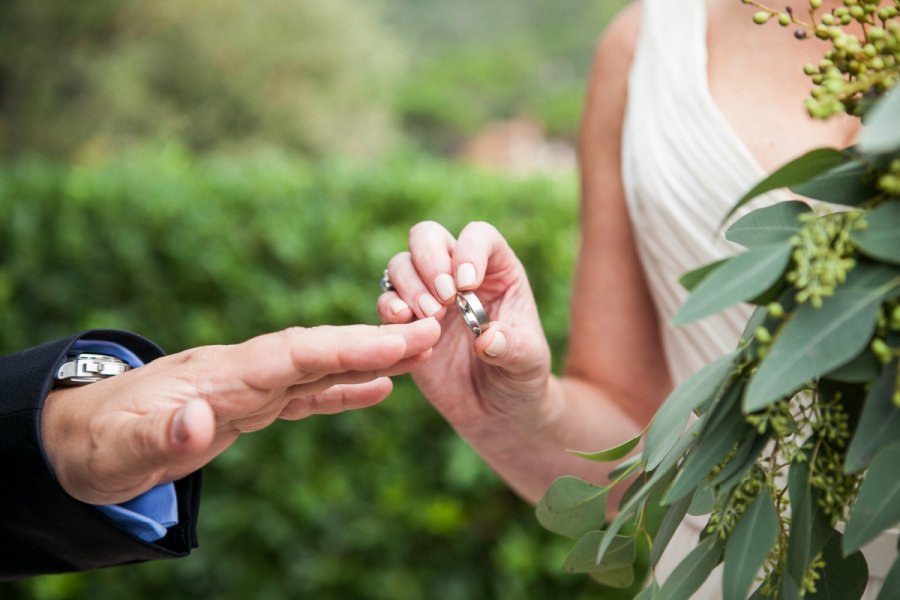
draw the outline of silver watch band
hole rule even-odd
[[[130,365],[118,358],[103,354],[81,353],[64,362],[57,371],[55,378],[58,383],[65,385],[77,385],[97,382],[106,378],[121,374],[131,369]]]

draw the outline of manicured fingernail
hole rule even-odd
[[[455,297],[457,290],[453,278],[448,274],[441,274],[435,278],[434,283],[435,288],[440,298],[446,301]]]
[[[402,299],[396,298],[391,300],[388,307],[392,314],[396,315],[405,310],[409,308],[407,304]]]
[[[170,432],[171,441],[175,444],[183,444],[187,439],[187,432],[184,423],[184,415],[186,408],[184,407],[178,410],[171,423]]]
[[[476,283],[476,274],[474,266],[470,263],[463,263],[458,267],[456,275],[456,284],[461,288],[471,286]]]
[[[426,316],[432,316],[438,312],[441,308],[441,305],[429,294],[422,294],[419,299],[419,305],[421,309]]]
[[[506,349],[507,345],[507,341],[504,335],[500,331],[496,331],[492,340],[484,351],[487,356],[494,357],[499,357]]]

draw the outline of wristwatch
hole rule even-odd
[[[63,386],[82,385],[96,382],[126,372],[132,368],[128,363],[114,356],[103,354],[79,352],[68,355],[66,360],[57,370],[54,378],[57,385]]]

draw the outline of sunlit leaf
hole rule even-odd
[[[602,535],[602,531],[591,531],[582,536],[566,557],[563,569],[572,573],[589,573],[632,566],[636,558],[635,544],[632,536],[617,535],[605,553],[602,561],[597,562],[597,552]]]
[[[647,461],[647,470],[654,470],[661,462],[677,441],[693,411],[716,394],[719,389],[732,370],[737,353],[731,353],[709,364],[680,384],[666,399],[654,417],[647,431],[643,453]]]
[[[791,255],[792,247],[787,241],[780,243],[754,247],[741,254],[737,255],[725,264],[715,269],[698,285],[672,318],[672,324],[683,325],[710,315],[739,302],[753,299],[770,289],[781,277]]]
[[[862,414],[848,450],[844,468],[846,473],[856,473],[868,466],[875,455],[883,448],[895,442],[900,442],[900,408],[893,404],[892,397],[897,376],[898,362],[895,358],[883,371],[870,390],[865,402]]]
[[[547,491],[536,508],[536,517],[543,527],[560,535],[577,539],[589,531],[599,530],[604,523],[607,497],[607,490],[577,478],[568,476],[557,478]]]
[[[830,600],[834,599],[849,600],[857,600],[862,597],[868,582],[868,567],[865,559],[862,554],[858,551],[844,557],[841,551],[841,534],[834,530],[822,550],[822,558],[825,564],[819,573],[819,579],[816,583],[816,591],[804,596],[805,600]]]
[[[679,282],[686,291],[692,291],[707,276],[716,269],[730,260],[730,258],[726,258],[702,266],[685,273],[679,278]]]
[[[874,458],[868,470],[849,518],[844,535],[843,549],[846,554],[853,552],[874,538],[882,531],[900,522],[900,477],[897,477],[897,466],[900,462],[900,443],[894,444],[883,450]]]
[[[785,201],[753,211],[742,217],[729,227],[725,234],[727,239],[748,248],[776,243],[788,240],[800,227],[799,215],[811,211],[807,204],[797,201]]]
[[[837,289],[833,296],[824,300],[820,309],[809,303],[802,305],[774,341],[770,350],[750,383],[744,401],[744,411],[752,412],[765,408],[780,398],[791,394],[814,378],[825,374],[853,358],[865,348],[874,330],[878,309],[885,294],[900,283],[900,270],[884,265],[859,264],[851,272],[846,283]]]
[[[738,522],[727,542],[724,554],[723,583],[724,599],[743,600],[760,568],[773,548],[779,532],[777,511],[768,489],[764,488],[752,502]]]
[[[717,536],[708,536],[685,557],[669,576],[660,589],[656,597],[659,600],[683,600],[691,597],[703,584],[713,569],[717,565],[722,554],[722,547]]]
[[[623,443],[612,448],[592,453],[570,450],[568,452],[579,457],[598,462],[609,462],[623,458],[637,446],[643,436],[643,432],[633,438]]]
[[[675,532],[683,520],[692,499],[689,495],[676,502],[669,506],[653,540],[651,552],[651,565],[655,567]]]
[[[871,199],[880,193],[875,184],[871,166],[867,162],[860,160],[855,160],[831,169],[808,181],[795,185],[789,186],[792,192],[814,199],[831,203],[853,206],[857,206]]]
[[[852,232],[851,237],[863,253],[874,258],[900,265],[900,201],[890,201],[883,204],[865,214],[866,229]]]
[[[900,148],[900,86],[896,86],[889,94],[879,101],[877,105],[871,109],[867,116],[865,125],[859,137],[859,147],[861,151],[868,153],[882,153],[894,151]]]
[[[815,176],[849,160],[849,155],[832,148],[819,148],[811,151],[791,161],[780,168],[757,184],[740,199],[727,213],[724,220],[730,218],[736,210],[754,198],[762,194],[779,188],[791,186],[808,180]]]

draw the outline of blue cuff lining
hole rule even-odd
[[[95,507],[126,531],[142,540],[149,542],[155,541],[165,536],[168,528],[178,523],[178,517],[176,495],[174,484],[169,483],[159,485],[129,501],[115,505],[100,505]]]

